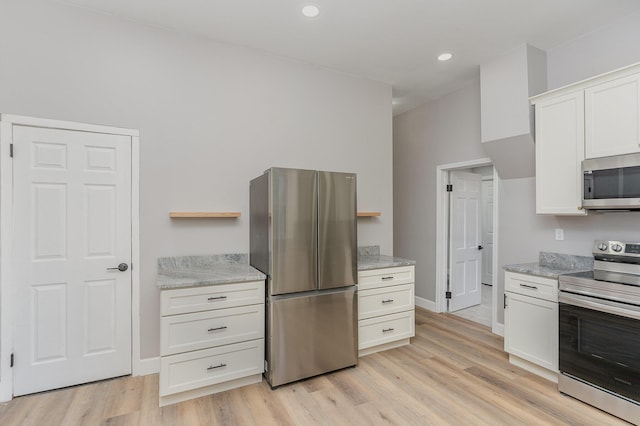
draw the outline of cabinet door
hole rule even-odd
[[[505,351],[526,360],[552,371],[558,372],[558,304],[553,302],[513,293],[506,292],[505,325]]]
[[[586,158],[593,158],[630,153],[640,152],[640,73],[626,77],[617,79],[591,87],[585,90],[585,119],[586,127],[585,142]]]
[[[582,91],[572,93],[535,104],[536,118],[536,213],[541,214],[570,215],[585,215],[586,213],[582,208],[582,185],[581,162],[584,158],[584,95]]]

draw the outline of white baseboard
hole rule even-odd
[[[499,335],[503,337],[504,337],[504,324],[496,323],[492,329],[492,333]]]
[[[436,303],[427,299],[416,296],[415,297],[415,305],[417,306],[433,312],[437,312],[436,305]]]
[[[141,359],[139,365],[139,370],[138,372],[140,376],[152,374],[159,373],[160,367],[160,357],[149,358]]]

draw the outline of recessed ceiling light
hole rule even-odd
[[[310,5],[305,5],[302,9],[302,14],[307,17],[312,18],[318,16],[320,12],[319,8],[315,5],[309,4]]]
[[[450,53],[443,53],[438,56],[438,60],[443,61],[447,61],[449,60],[454,56]]]

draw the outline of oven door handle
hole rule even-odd
[[[595,310],[601,312],[608,313],[634,319],[640,319],[640,306],[633,305],[607,300],[590,297],[561,291],[559,294],[559,302],[574,306]]]

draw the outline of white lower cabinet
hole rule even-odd
[[[358,281],[358,347],[360,356],[404,345],[410,343],[410,338],[415,336],[414,265],[397,267],[360,271]]]
[[[264,281],[161,290],[161,352],[159,390],[161,406],[262,381],[264,366]]]
[[[510,362],[521,367],[551,380],[557,381],[558,363],[558,321],[557,280],[509,272],[505,272],[505,335],[504,339],[505,351],[509,353]]]

